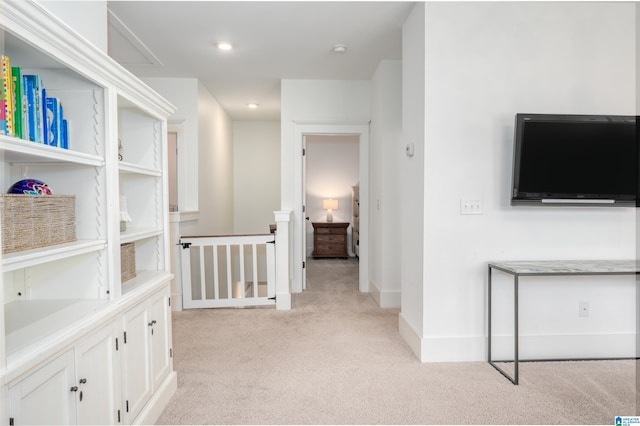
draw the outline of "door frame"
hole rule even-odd
[[[367,294],[369,290],[368,261],[369,215],[369,121],[326,123],[309,123],[295,121],[294,150],[299,153],[296,157],[294,172],[294,197],[295,206],[294,213],[299,219],[293,229],[293,273],[292,292],[303,292],[303,285],[306,281],[306,269],[303,269],[303,262],[306,262],[306,248],[303,244],[306,225],[305,214],[302,210],[305,202],[305,187],[303,165],[304,160],[303,151],[305,135],[331,135],[336,136],[340,135],[359,136],[359,164],[360,206],[359,290]]]

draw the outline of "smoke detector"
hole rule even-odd
[[[337,44],[333,46],[333,52],[337,54],[342,54],[346,53],[347,47],[346,45],[341,44]]]

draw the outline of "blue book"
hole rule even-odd
[[[53,97],[46,98],[47,136],[45,143],[52,146],[62,146],[62,107],[60,99]]]
[[[42,82],[39,76],[38,77],[40,84],[41,89],[40,102],[41,124],[41,134],[42,142],[46,145],[50,145],[49,131],[48,124],[47,112],[46,103],[46,89],[42,86]]]
[[[27,113],[28,133],[28,138],[26,134],[24,138],[34,142],[39,142],[38,135],[38,131],[39,127],[38,122],[38,113],[36,101],[36,92],[37,94],[36,86],[37,84],[35,75],[23,75],[23,84],[25,91],[25,95],[27,99]]]
[[[68,120],[63,118],[62,123],[62,143],[61,147],[65,149],[69,149],[69,141]]]

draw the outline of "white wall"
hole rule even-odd
[[[199,220],[195,223],[190,223],[180,227],[184,235],[188,234],[221,235],[233,233],[233,122],[226,112],[204,86],[199,81],[198,86],[198,129],[199,149],[198,153],[199,183]]]
[[[180,185],[179,191],[187,193],[179,195],[180,212],[198,212],[198,215],[187,215],[189,219],[194,217],[198,220],[188,220],[180,224],[180,235],[204,235],[229,234],[233,233],[233,122],[217,101],[197,79],[174,79],[146,78],[144,81],[173,103],[178,108],[169,121],[182,124],[187,151],[178,154],[179,167],[186,173],[187,185]]]
[[[370,261],[370,292],[381,307],[401,307],[401,277],[400,264],[401,260],[399,211],[400,207],[400,165],[404,155],[404,147],[402,135],[402,62],[397,60],[387,60],[381,62],[372,78],[372,112],[370,141],[371,147],[371,158],[370,191],[371,195],[369,255]]]
[[[310,256],[313,250],[313,222],[326,222],[327,211],[322,208],[323,199],[331,198],[338,200],[338,209],[333,210],[333,222],[352,222],[352,187],[359,183],[359,137],[348,135],[313,135],[306,138],[306,197],[307,215],[309,219],[307,227],[307,256]],[[351,247],[351,227],[348,227],[348,250],[350,255],[354,256]]]
[[[178,169],[179,177],[178,204],[180,212],[198,211],[198,205],[198,119],[198,80],[190,78],[142,78],[143,81],[176,106],[176,110],[168,122],[180,124],[182,130],[179,136],[184,140],[179,140]]]
[[[425,3],[417,3],[403,26],[402,79],[402,113],[403,145],[413,144],[414,156],[405,156],[400,159],[399,179],[400,185],[398,189],[400,196],[399,221],[401,256],[401,311],[399,321],[400,333],[420,359],[423,331],[424,304],[423,273],[424,264],[423,251],[424,236],[423,217],[425,184],[424,178],[425,96]],[[442,158],[444,165],[448,159]]]
[[[275,223],[274,212],[280,209],[280,121],[237,121],[233,123],[234,199],[234,234],[263,234],[269,232],[269,225]]]
[[[107,8],[107,2],[99,0],[83,1],[69,1],[71,0],[57,1],[48,0],[44,1],[38,1],[41,5],[64,22],[106,54],[108,51],[108,31]]]
[[[343,124],[369,122],[371,115],[371,81],[309,80],[285,80],[281,82],[281,129],[282,134],[281,153],[281,209],[294,211],[292,222],[293,235],[292,258],[292,291],[300,291],[302,279],[302,195],[301,182],[296,179],[296,171],[301,168],[302,156],[300,147],[302,141],[295,141],[296,126],[312,123],[329,124]]]
[[[426,97],[424,152],[415,151],[424,158],[424,273],[422,303],[422,338],[420,358],[427,361],[482,360],[486,358],[486,262],[492,260],[523,259],[635,259],[635,211],[631,208],[525,208],[509,206],[514,113],[635,114],[635,5],[630,3],[570,2],[485,2],[457,3],[426,3]],[[523,358],[531,355],[533,351],[558,356],[590,356],[593,346],[607,346],[617,356],[634,355],[635,317],[634,279],[600,277],[595,279],[548,278],[541,283],[531,278],[522,284],[522,310]],[[459,215],[460,199],[483,200],[483,215]],[[589,300],[592,317],[578,320],[578,301]],[[403,281],[403,316],[406,298],[418,296],[421,290]],[[557,336],[566,341],[582,336],[586,343],[574,342],[570,348],[557,348]],[[509,334],[508,320],[496,333]]]

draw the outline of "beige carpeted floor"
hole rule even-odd
[[[173,313],[174,365],[178,373],[178,389],[157,424],[599,424],[612,425],[616,415],[636,415],[636,361],[537,362],[521,364],[521,385],[514,386],[485,362],[455,363],[420,363],[398,334],[398,309],[379,309],[368,295],[357,292],[357,263],[353,260],[310,260],[308,270],[308,291],[294,295],[292,311],[277,311],[273,308],[194,310]]]

